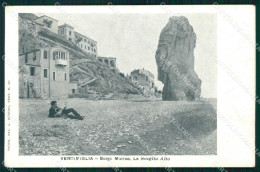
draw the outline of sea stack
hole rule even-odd
[[[196,45],[196,35],[194,31],[187,18],[183,16],[172,16],[169,20],[165,27],[163,28],[161,32],[155,57],[158,69],[158,78],[164,85],[162,93],[162,99],[166,101],[174,101],[187,100],[191,101],[195,100],[200,97],[201,91],[201,81],[196,73],[194,69],[194,49]]]

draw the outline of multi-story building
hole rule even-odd
[[[83,50],[91,55],[92,55],[97,58],[97,42],[94,40],[86,36],[75,31],[74,32],[74,27],[65,23],[65,24],[59,26],[58,33],[67,39],[74,43]]]
[[[58,33],[58,20],[52,18],[45,15],[39,17],[33,20],[35,21],[35,22],[42,25],[44,28],[48,29],[53,32],[56,33]]]
[[[133,71],[132,71],[130,75],[129,74],[129,79],[134,83],[137,85],[141,86],[141,87],[144,91],[148,91],[155,92],[156,86],[155,88],[154,80],[154,76],[150,71],[143,69],[137,69]]]
[[[22,98],[40,98],[63,97],[68,97],[69,94],[73,94],[77,93],[77,83],[70,83],[69,66],[69,52],[60,46],[55,47],[38,49],[30,52],[19,55],[19,67],[20,71],[19,76],[19,96]]]
[[[92,55],[97,58],[97,42],[94,40],[77,32],[75,32],[75,41],[78,41],[74,43],[86,52]]]
[[[116,64],[116,58],[114,57],[98,57],[98,60],[102,63],[106,64],[110,69],[115,70],[117,69]]]
[[[58,20],[52,18],[45,15],[43,15],[33,20],[34,23],[38,25],[64,37],[68,40],[74,43],[83,50],[87,53],[97,58],[98,53],[97,52],[97,41],[94,40],[86,36],[75,31],[74,32],[74,27],[70,25],[65,23],[65,24],[59,26],[58,24]]]
[[[74,42],[75,43],[74,27],[70,25],[65,23],[65,24],[58,26],[58,34],[62,35],[64,37],[70,41]]]

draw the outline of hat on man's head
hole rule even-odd
[[[56,101],[52,101],[51,104],[52,106],[56,104],[58,102]]]

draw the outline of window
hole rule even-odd
[[[85,48],[86,50],[86,46],[85,44]]]
[[[88,50],[90,50],[90,47],[88,47]]]
[[[75,89],[72,89],[72,93],[75,94]]]
[[[47,78],[47,69],[44,69],[44,78]]]
[[[69,37],[69,41],[72,41],[71,37],[70,39]]]
[[[58,59],[67,60],[67,53],[66,52],[56,51],[54,52],[53,53],[53,60]]]
[[[69,35],[71,36],[71,31],[69,31]]]
[[[47,59],[47,54],[48,56],[47,52],[48,54],[47,50],[44,50],[44,59]]]
[[[57,73],[53,72],[53,80],[56,80],[56,74]]]
[[[25,63],[28,63],[28,54],[25,54]]]
[[[30,76],[35,76],[35,67],[30,67]]]
[[[94,49],[94,52],[96,52],[96,49]]]
[[[33,52],[33,59],[35,62],[36,58],[36,52]]]
[[[66,81],[67,80],[66,73],[64,73],[64,80]]]
[[[86,39],[84,37],[84,42],[86,42]]]
[[[61,52],[61,59],[65,60],[65,53],[63,52]]]
[[[88,44],[90,44],[90,41],[88,39]]]
[[[55,60],[57,55],[57,52],[53,52],[53,60]]]

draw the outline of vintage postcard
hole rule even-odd
[[[259,153],[255,147],[255,103],[258,99],[255,93],[255,7],[248,5],[223,6],[216,4],[204,6],[173,6],[165,4],[154,6],[115,6],[111,3],[105,6],[64,6],[57,4],[50,6],[6,6],[6,23],[5,76],[5,157],[4,166],[9,167],[116,167],[253,167],[255,163],[255,155]]]

